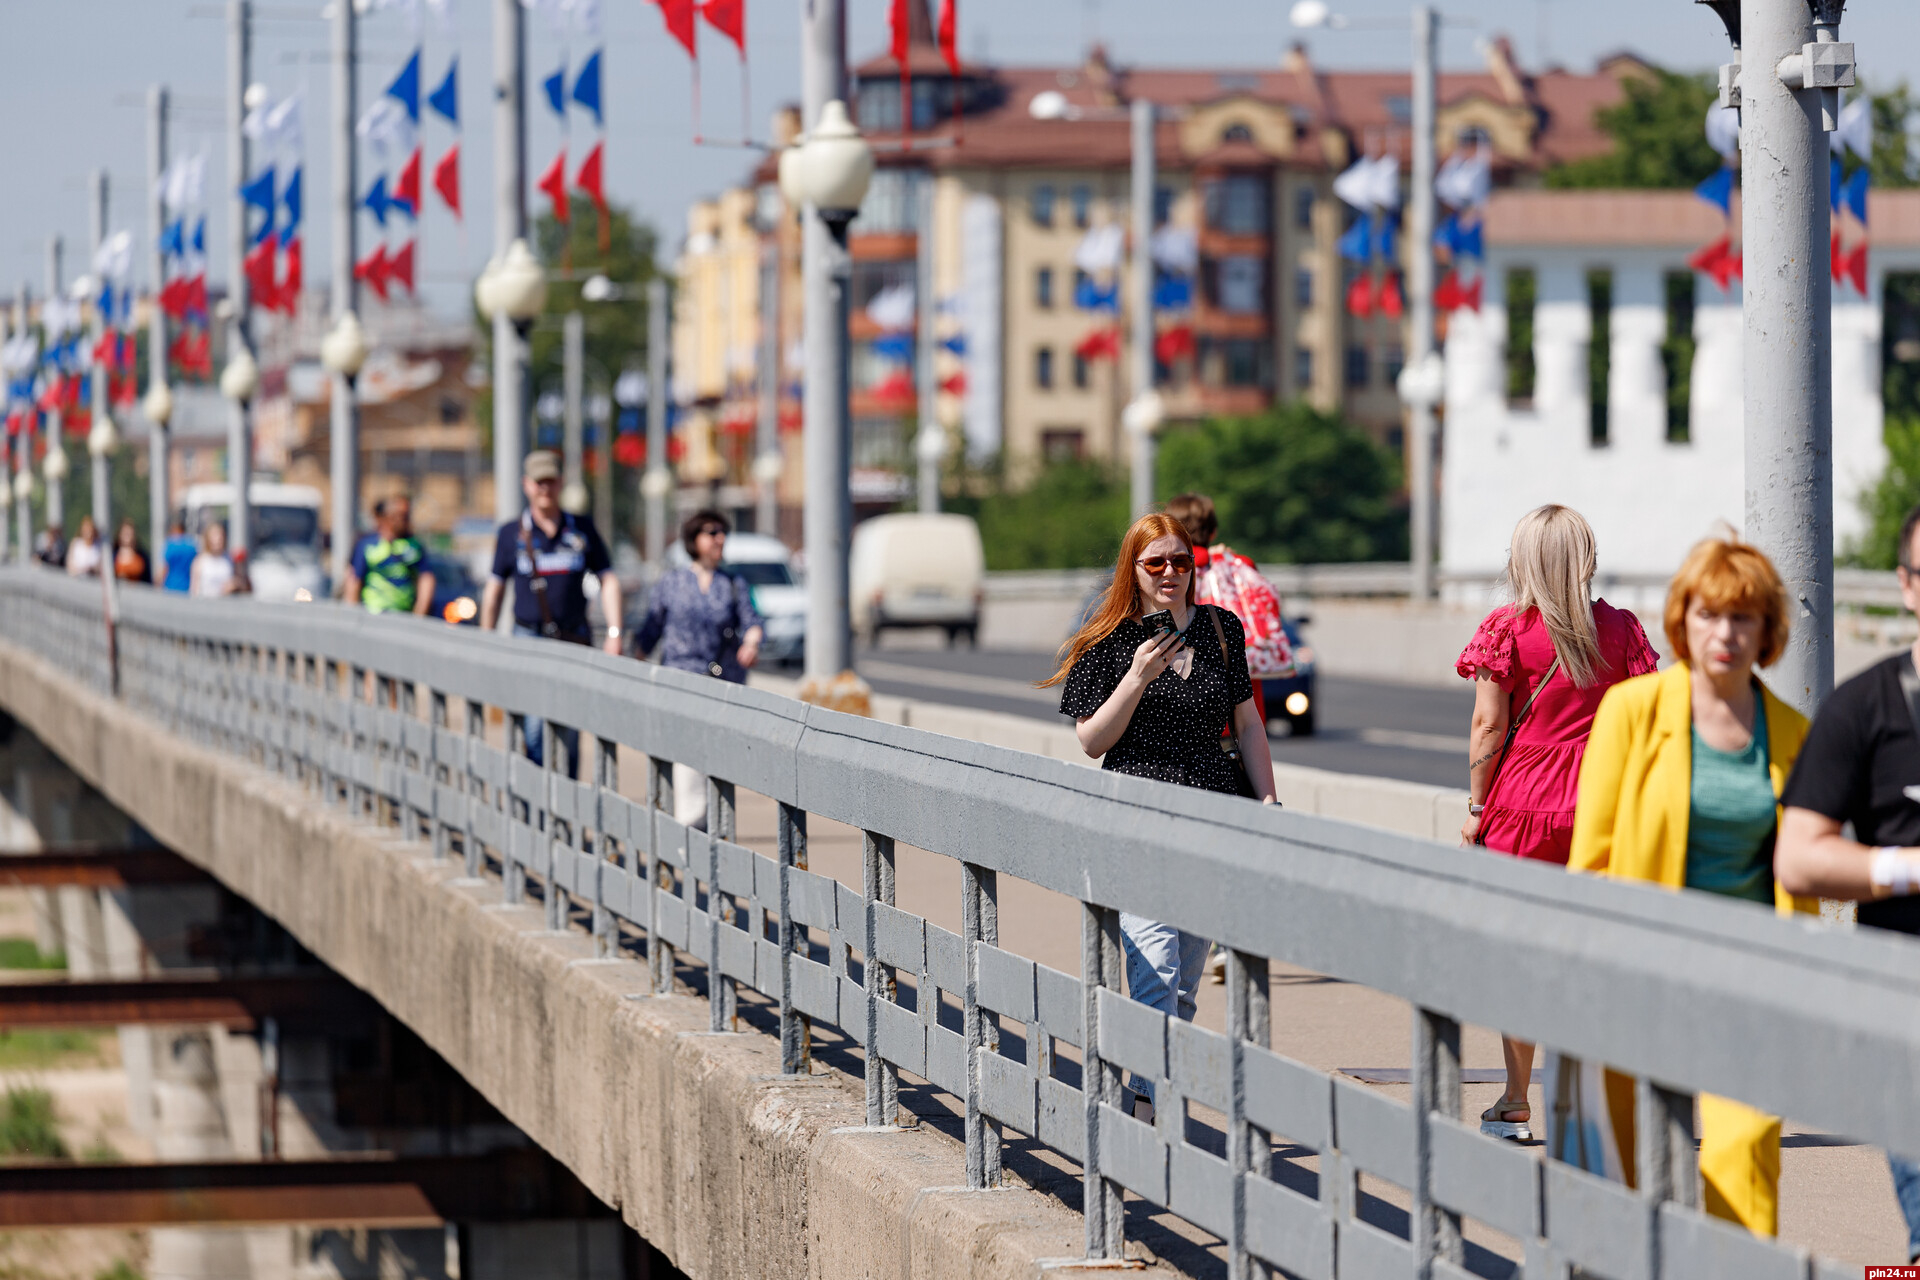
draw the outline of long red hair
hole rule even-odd
[[[1134,564],[1148,545],[1164,537],[1176,537],[1191,554],[1193,547],[1191,537],[1182,523],[1170,515],[1156,512],[1141,517],[1130,527],[1122,541],[1111,584],[1085,624],[1059,651],[1060,664],[1055,673],[1038,686],[1046,687],[1061,683],[1084,653],[1112,633],[1124,620],[1142,613],[1141,595]],[[1189,572],[1185,600],[1190,609],[1194,604],[1197,573]]]

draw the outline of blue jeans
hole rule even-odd
[[[544,765],[545,722],[541,718],[529,716],[524,719],[523,733],[527,757],[536,764]],[[559,730],[559,738],[566,751],[569,776],[577,780],[580,768],[579,730],[564,727]],[[514,635],[537,637],[541,634],[537,629],[520,624],[514,626]]]
[[[1897,1199],[1908,1225],[1909,1235],[1908,1255],[1910,1260],[1920,1256],[1920,1165],[1889,1154],[1888,1159]]]
[[[1171,1017],[1191,1022],[1197,1010],[1197,990],[1203,975],[1210,942],[1167,925],[1122,912],[1120,922],[1129,996]],[[1153,1082],[1131,1074],[1127,1087],[1137,1096],[1153,1102]]]

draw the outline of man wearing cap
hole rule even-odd
[[[571,514],[560,509],[561,466],[558,454],[542,449],[528,454],[523,465],[523,488],[528,504],[519,519],[499,526],[491,574],[482,594],[480,626],[490,631],[496,625],[506,581],[514,582],[514,633],[585,645],[592,643],[584,583],[589,574],[599,576],[601,608],[608,625],[603,650],[617,656],[623,651],[622,594],[607,547],[589,516]],[[524,730],[528,757],[543,763],[544,723],[529,717]],[[578,771],[578,731],[566,730],[562,735],[570,770]]]

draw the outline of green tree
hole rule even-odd
[[[1157,489],[1163,498],[1186,490],[1207,493],[1215,502],[1223,538],[1239,552],[1259,560],[1302,563],[1399,559],[1408,555],[1405,514],[1395,496],[1401,484],[1398,458],[1341,418],[1296,402],[1253,417],[1212,419],[1191,428],[1171,430],[1160,443]]]
[[[1920,145],[1916,145],[1916,137],[1920,137],[1920,101],[1903,80],[1891,90],[1870,94],[1874,129],[1871,164],[1873,184],[1881,189],[1920,186]],[[1864,86],[1860,92],[1870,92]]]
[[[1111,566],[1128,523],[1128,482],[1116,468],[1092,461],[1059,462],[1044,467],[1022,488],[1011,484],[1004,459],[996,459],[982,468],[962,472],[957,483],[958,492],[942,500],[944,509],[973,517],[980,527],[988,569],[997,571]]]
[[[1844,559],[1860,567],[1891,570],[1897,562],[1899,529],[1908,511],[1920,503],[1920,417],[1897,417],[1888,416],[1883,435],[1888,454],[1888,463],[1880,478],[1859,496],[1860,506],[1869,526],[1863,537],[1845,549]]]
[[[598,214],[586,196],[573,196],[569,224],[561,225],[549,212],[536,220],[532,242],[550,277],[544,312],[534,321],[530,336],[530,403],[547,390],[558,392],[563,388],[563,316],[577,309],[585,316],[586,394],[612,394],[611,382],[627,370],[646,368],[648,325],[645,288],[658,272],[656,259],[658,236],[623,205],[610,205],[606,251],[600,248]],[[637,479],[619,472],[615,485],[617,526],[632,530],[638,517]],[[617,300],[588,303],[580,295],[586,279],[603,274],[622,292]],[[485,447],[491,449],[492,400],[490,388],[475,399],[474,410],[487,437]],[[491,328],[475,314],[483,339],[475,358],[491,371]]]
[[[1556,188],[1686,188],[1698,185],[1722,166],[1723,161],[1706,140],[1703,124],[1707,108],[1717,100],[1713,77],[1675,73],[1655,68],[1646,76],[1630,76],[1623,81],[1624,100],[1596,112],[1596,124],[1615,144],[1608,152],[1559,165],[1545,173],[1546,186]]]

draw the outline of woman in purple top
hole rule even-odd
[[[643,658],[659,643],[658,662],[669,667],[744,684],[747,670],[755,665],[763,636],[763,621],[753,606],[750,584],[721,564],[730,524],[721,512],[705,508],[689,517],[682,526],[682,543],[693,563],[665,575],[650,593],[647,612],[635,639],[635,652]]]

